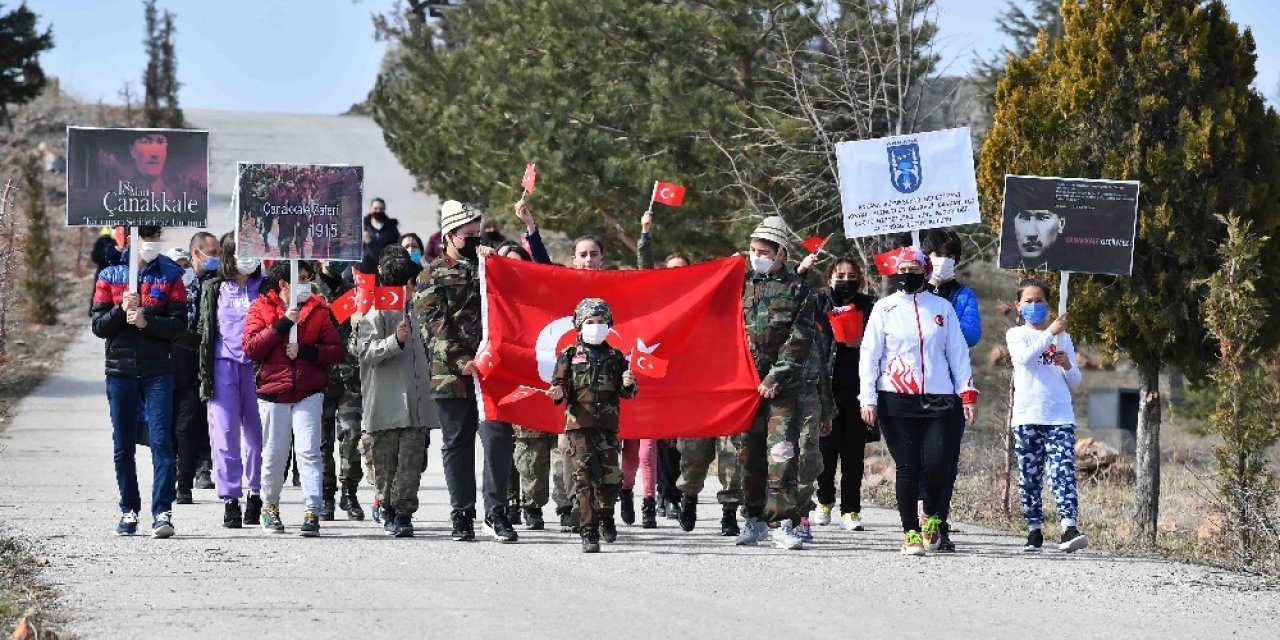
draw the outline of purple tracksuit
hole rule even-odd
[[[216,323],[219,337],[213,371],[213,392],[208,404],[208,420],[216,488],[220,499],[239,499],[242,493],[242,478],[247,475],[250,493],[259,494],[261,486],[262,430],[257,404],[253,365],[243,352],[244,325],[250,304],[257,294],[261,280],[249,280],[243,288],[233,281],[224,281],[219,288],[216,312]]]

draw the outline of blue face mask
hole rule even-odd
[[[1033,325],[1041,323],[1048,317],[1049,311],[1048,304],[1043,302],[1030,302],[1022,304],[1019,311],[1021,316],[1029,323]]]
[[[203,270],[207,273],[212,273],[216,271],[220,265],[220,257],[208,257],[202,266]]]
[[[412,249],[409,254],[412,261],[416,263],[420,263],[422,261],[423,255],[422,251],[417,249]]]

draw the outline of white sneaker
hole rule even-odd
[[[162,539],[174,536],[174,528],[171,519],[171,512],[166,512],[156,517],[153,523],[152,538]]]
[[[789,550],[799,550],[803,549],[803,541],[796,533],[790,520],[784,520],[781,525],[777,528],[770,530],[770,534],[774,548]]]
[[[741,531],[734,543],[739,546],[756,546],[761,540],[765,538],[768,532],[767,525],[756,518],[749,517],[744,522]]]
[[[815,524],[824,526],[831,524],[831,516],[834,505],[819,504],[817,509],[812,512],[809,519]]]
[[[849,512],[841,515],[840,524],[841,528],[847,531],[864,531],[864,526],[862,521],[858,512]]]

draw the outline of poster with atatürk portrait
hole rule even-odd
[[[1123,181],[1006,175],[998,266],[1008,269],[1058,271],[1118,275],[1131,275],[1140,184],[1135,181]]]
[[[208,131],[173,129],[126,129],[67,127],[67,226],[117,226],[206,227],[208,206]]]
[[[363,167],[344,165],[257,164],[240,162],[234,194],[237,219],[237,256],[249,258],[360,261],[363,255],[362,226]]]

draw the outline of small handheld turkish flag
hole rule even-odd
[[[483,379],[487,378],[497,367],[501,360],[497,353],[489,349],[486,344],[480,351],[475,360],[477,374]]]
[[[631,360],[631,368],[635,373],[649,377],[660,379],[666,377],[668,366],[668,361],[648,353],[639,352],[641,353],[633,353]]]
[[[685,187],[675,184],[658,181],[656,180],[652,200],[655,202],[674,207],[681,206],[685,193]]]
[[[816,253],[824,248],[827,243],[834,234],[831,234],[824,238],[820,236],[812,236],[805,240],[801,245],[810,253]]]
[[[535,189],[536,176],[535,163],[529,163],[526,167],[521,183],[524,190],[528,193],[532,194]]]
[[[407,287],[377,287],[371,292],[372,302],[372,308],[386,311],[403,310],[405,306],[405,300],[407,293]]]
[[[520,385],[511,393],[499,400],[498,405],[508,405],[531,397],[535,397],[540,394],[545,395],[543,390],[533,387],[524,385]]]
[[[357,311],[357,289],[351,289],[339,297],[330,305],[332,313],[339,324],[343,324],[347,322],[352,315]]]
[[[357,270],[353,269],[353,278],[356,284],[356,306],[359,313],[366,314],[373,308],[376,297],[375,288],[376,278],[374,274],[366,274]]]

